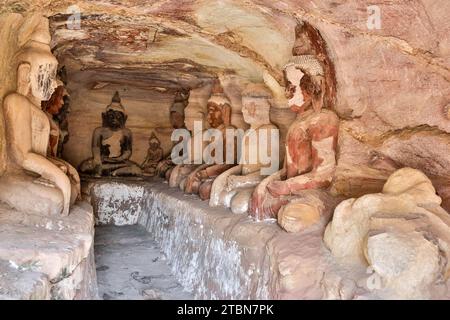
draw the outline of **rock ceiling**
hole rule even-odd
[[[222,74],[233,74],[248,81],[261,81],[264,75],[270,75],[282,86],[282,67],[289,58],[294,40],[294,28],[298,19],[305,19],[319,28],[329,48],[329,53],[337,68],[338,96],[337,110],[342,117],[359,117],[377,101],[377,105],[391,106],[394,100],[399,100],[398,89],[388,83],[398,83],[404,92],[409,92],[398,105],[410,106],[419,99],[414,95],[431,83],[436,85],[424,93],[431,98],[415,109],[423,109],[431,104],[441,109],[450,79],[450,44],[448,40],[450,25],[445,8],[449,2],[415,0],[401,1],[381,0],[377,2],[383,11],[383,29],[375,31],[367,30],[367,7],[371,2],[367,0],[284,0],[280,1],[264,0],[85,0],[78,1],[53,0],[0,0],[0,13],[7,12],[25,13],[39,11],[49,17],[53,40],[53,49],[62,64],[66,65],[72,78],[81,70],[91,86],[96,86],[108,81],[132,83],[144,87],[177,87],[181,85],[199,86],[203,80]],[[81,14],[80,30],[67,28],[67,22],[73,12],[69,13],[70,5],[77,5]],[[411,90],[403,87],[418,86]],[[388,118],[382,122],[392,124]],[[385,85],[380,85],[380,81],[387,81]]]
[[[27,12],[41,10],[49,17],[53,40],[53,49],[59,60],[73,70],[96,70],[95,77],[97,81],[136,81],[142,86],[174,86],[188,84],[195,87],[205,78],[210,78],[219,74],[234,74],[251,81],[261,81],[264,73],[269,73],[281,83],[281,68],[290,56],[294,35],[292,31],[295,25],[295,19],[249,1],[174,0],[154,1],[122,0],[98,1],[8,1],[3,11]],[[74,3],[80,8],[80,28],[67,28],[67,21],[71,16],[69,7]]]

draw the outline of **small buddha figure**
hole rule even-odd
[[[182,88],[176,92],[173,104],[170,108],[170,121],[172,126],[174,130],[181,129],[185,128],[185,110],[189,102],[190,92],[190,88]],[[159,162],[156,168],[156,174],[162,178],[169,180],[170,174],[175,165],[171,159],[171,153],[169,153],[164,159]],[[174,146],[180,142],[174,142]]]
[[[80,166],[80,171],[85,174],[93,175],[97,177],[104,176],[138,176],[142,175],[142,170],[137,164],[130,160],[132,153],[132,133],[125,125],[127,118],[124,106],[121,104],[121,100],[117,90],[113,97],[111,104],[107,106],[106,111],[102,113],[103,125],[94,130],[92,141],[92,153],[93,157],[84,161]]]
[[[231,103],[224,93],[219,81],[217,80],[214,85],[210,99],[208,100],[207,109],[207,121],[210,127],[219,131],[222,137],[222,145],[219,147],[223,153],[222,159],[215,159],[220,163],[208,164],[204,164],[196,167],[189,175],[186,179],[184,190],[186,193],[193,194],[199,194],[202,200],[208,200],[210,197],[210,193],[213,181],[218,176],[235,165],[236,161],[236,139],[231,142],[233,145],[233,150],[227,150],[227,136],[226,133],[227,129],[235,130],[236,128],[231,125]],[[232,163],[226,163],[227,151],[233,152]],[[215,157],[215,149],[211,155],[211,156]]]
[[[150,176],[154,176],[156,172],[157,165],[163,158],[163,151],[160,141],[156,136],[153,131],[149,141],[149,148],[145,159],[141,166],[145,175]]]
[[[17,69],[17,87],[16,92],[9,94],[4,100],[3,109],[6,127],[8,164],[7,171],[0,179],[0,201],[4,202],[17,210],[30,213],[45,215],[68,215],[70,207],[78,197],[80,188],[78,175],[75,169],[65,162],[47,155],[49,144],[51,128],[49,119],[41,107],[41,102],[49,100],[56,86],[56,77],[57,61],[51,53],[49,45],[50,39],[48,20],[43,18],[29,37],[16,57]]]
[[[339,120],[337,116],[333,111],[324,109],[326,88],[326,77],[322,63],[315,55],[306,54],[293,57],[289,64],[285,66],[284,72],[287,84],[286,93],[291,110],[297,114],[297,118],[290,126],[286,139],[286,157],[283,169],[263,180],[258,186],[252,196],[249,211],[252,216],[258,220],[269,219],[278,219],[281,226],[288,230],[297,230],[298,226],[289,227],[303,218],[300,211],[304,211],[306,216],[311,217],[309,223],[313,223],[319,219],[321,208],[317,204],[318,200],[313,198],[310,202],[305,196],[305,203],[299,204],[297,200],[309,189],[323,189],[329,186],[333,178],[336,164],[336,150],[338,134]],[[303,44],[303,48],[308,45]]]
[[[241,158],[238,165],[221,174],[213,183],[212,188],[210,202],[210,206],[215,206],[222,205],[226,207],[231,207],[232,213],[244,213],[248,211],[249,202],[254,189],[265,177],[260,170],[268,164],[263,165],[259,156],[260,152],[259,147],[264,147],[259,140],[259,135],[266,135],[266,141],[270,144],[272,134],[277,130],[277,127],[271,123],[269,117],[271,93],[264,85],[254,84],[249,84],[242,93],[242,110],[245,122],[250,124],[250,129],[246,131],[241,147]],[[267,150],[271,150],[271,146],[266,143]]]

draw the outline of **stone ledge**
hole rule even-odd
[[[144,226],[161,247],[178,281],[198,299],[322,299],[321,281],[326,268],[327,251],[322,245],[322,230],[312,230],[307,233],[289,234],[280,229],[276,223],[254,222],[245,215],[236,215],[224,208],[212,208],[195,196],[186,195],[177,189],[171,189],[163,181],[145,182],[122,181],[122,183],[102,179],[91,183],[90,190],[103,189],[114,183],[114,188],[123,188],[124,192],[119,192],[116,198],[110,193],[103,203],[101,197],[92,197],[94,209],[106,209],[95,213],[101,221],[134,223],[134,219],[124,219],[123,212],[115,212],[112,208],[124,207],[125,203],[132,203],[138,210],[133,212],[133,216],[137,214],[139,218],[137,223]],[[124,194],[136,195],[143,187],[145,196],[141,199],[131,196],[127,199],[122,198]],[[104,203],[113,201],[113,207]]]
[[[94,225],[92,209],[88,203],[78,202],[72,207],[69,217],[51,217],[26,214],[12,210],[4,206],[0,206],[0,262],[0,272],[3,276],[0,280],[2,298],[19,299],[88,299],[97,298],[95,267],[92,248],[93,248]]]

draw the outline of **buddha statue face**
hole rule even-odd
[[[18,83],[19,91],[26,95],[31,95],[36,101],[38,103],[49,100],[57,86],[56,78],[57,62],[55,58],[50,54],[42,54],[41,52],[28,52],[20,56],[22,61],[19,65],[18,70]]]
[[[231,107],[229,104],[225,104],[221,105],[220,106],[213,102],[208,102],[207,109],[207,121],[211,128],[217,128],[221,126],[222,125],[229,125],[231,121]]]
[[[113,110],[112,109],[108,110],[104,113],[102,113],[103,123],[103,125],[112,129],[115,130],[126,127],[125,126],[125,122],[126,124],[127,116],[122,112],[117,110]]]
[[[112,99],[111,104],[106,107],[106,112],[102,113],[103,126],[109,128],[113,130],[117,130],[125,127],[126,119],[127,121],[127,116],[125,112],[125,109],[121,103],[121,99],[118,92],[116,91]]]
[[[35,69],[31,67],[31,72],[30,76],[31,80],[31,85],[33,95],[42,101],[49,100],[54,90],[57,86],[56,79],[57,63],[48,62],[41,64],[37,65]]]
[[[50,114],[54,116],[59,114],[65,102],[64,99],[64,87],[62,86],[58,86],[48,101],[43,101],[42,104],[42,109]]]
[[[300,83],[304,75],[301,69],[292,64],[286,67],[284,71],[285,78],[286,82],[286,88],[285,95],[288,100],[288,104],[293,111],[296,112],[298,108],[302,106],[305,102],[304,98],[303,93],[300,87]]]
[[[190,96],[190,89],[188,88],[182,88],[176,92],[175,97],[175,101],[178,102],[186,102],[186,106],[188,101],[188,100]]]
[[[149,148],[152,150],[157,150],[160,146],[160,142],[158,138],[156,136],[152,135],[151,139],[149,141]]]
[[[209,125],[213,128],[217,128],[218,127],[224,123],[223,119],[222,110],[219,106],[214,103],[208,103],[207,110],[207,121]]]
[[[179,129],[184,127],[185,118],[184,115],[179,112],[175,111],[171,111],[170,114],[170,122],[173,128],[175,129]]]

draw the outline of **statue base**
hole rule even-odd
[[[93,251],[94,237],[94,222],[92,208],[89,204],[83,201],[79,201],[71,209],[68,217],[40,215],[20,212],[10,208],[3,204],[0,205],[0,274],[5,276],[0,278],[0,299],[63,299],[67,300],[76,299],[97,299],[97,285],[95,264]]]

